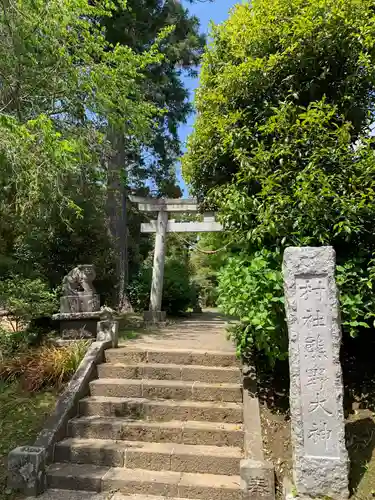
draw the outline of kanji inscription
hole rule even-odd
[[[335,416],[335,404],[333,383],[330,379],[329,375],[332,364],[332,351],[329,335],[330,335],[327,291],[328,285],[326,276],[305,276],[296,277],[297,305],[297,311],[299,319],[300,345],[301,393],[303,418],[305,423],[304,428],[305,453],[310,456],[318,456],[336,457],[338,452],[336,435],[330,422]]]
[[[248,493],[249,493],[258,497],[266,496],[267,498],[271,493],[271,489],[269,480],[265,477],[259,476],[255,476],[251,478],[252,479],[248,482],[247,489]]]
[[[343,386],[340,359],[341,333],[338,295],[335,280],[335,253],[333,247],[292,247],[285,250],[283,263],[285,298],[289,338],[290,397],[291,421],[291,434],[293,446],[293,475],[298,494],[309,497],[327,497],[337,500],[348,500],[348,457],[345,445],[345,435],[343,405]]]

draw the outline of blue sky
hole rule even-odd
[[[195,15],[200,19],[201,27],[201,31],[208,33],[210,21],[212,21],[216,24],[219,24],[228,18],[229,11],[239,0],[216,0],[212,3],[207,2],[205,3],[198,1],[192,5],[187,2],[183,2],[190,12]],[[190,134],[194,120],[194,116],[190,116],[186,125],[182,125],[179,130],[181,141],[182,139],[184,146],[188,135]],[[197,87],[199,83],[199,79],[195,79],[185,78],[184,80],[186,85],[190,92],[190,97],[192,101],[194,97],[194,91]],[[187,194],[186,187],[181,176],[180,170],[178,167],[177,175],[182,188],[184,189],[185,197]]]

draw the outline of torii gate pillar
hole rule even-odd
[[[166,241],[166,235],[168,223],[168,211],[160,210],[158,214],[156,232],[154,253],[153,266],[152,282],[150,296],[150,304],[149,311],[144,311],[144,320],[147,322],[156,323],[165,321],[166,317],[165,311],[161,311],[163,290],[164,272],[165,263]]]
[[[163,285],[166,247],[166,232],[205,232],[222,231],[222,226],[213,219],[212,214],[208,217],[205,217],[203,222],[180,222],[168,221],[168,213],[173,212],[198,213],[198,207],[196,199],[164,199],[146,198],[130,196],[131,201],[137,203],[140,211],[147,212],[158,212],[157,220],[150,223],[145,223],[141,225],[141,232],[146,233],[156,233],[153,266],[152,282],[150,296],[150,304],[149,311],[144,311],[144,320],[148,323],[157,323],[165,321],[166,317],[166,313],[161,310],[162,305]]]

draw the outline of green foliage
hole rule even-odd
[[[244,355],[253,348],[264,351],[271,360],[285,359],[287,351],[287,329],[284,310],[283,280],[282,278],[280,256],[266,250],[262,250],[250,256],[242,255],[230,258],[228,263],[218,274],[219,284],[218,288],[219,298],[219,307],[225,314],[237,317],[241,323],[232,328],[232,334],[237,344],[238,353]]]
[[[192,249],[190,256],[190,261],[195,282],[200,290],[200,299],[203,306],[210,307],[215,307],[217,302],[218,294],[217,288],[218,284],[218,272],[226,263],[229,256],[237,252],[241,251],[241,247],[238,247],[230,234],[222,233],[200,233],[197,244]]]
[[[213,29],[213,42],[204,57],[200,87],[197,94],[196,102],[198,113],[194,131],[188,141],[188,152],[184,159],[183,170],[195,193],[202,195],[218,183],[227,183],[240,168],[246,168],[247,160],[252,157],[252,149],[262,143],[268,145],[260,129],[274,114],[280,105],[286,102],[306,108],[312,102],[318,102],[325,98],[328,105],[337,105],[338,121],[341,115],[352,125],[351,134],[355,137],[374,120],[374,99],[372,90],[375,82],[374,52],[375,26],[372,0],[322,0],[318,2],[311,0],[255,0],[236,6],[227,22]]]
[[[373,259],[369,261],[366,255],[359,254],[353,257],[336,266],[336,279],[340,292],[340,298],[342,321],[344,330],[354,337],[357,335],[360,329],[374,327],[375,324],[373,319],[375,316],[373,290],[375,286],[375,262]]]
[[[18,352],[22,352],[26,350],[30,347],[34,346],[41,343],[43,338],[43,335],[41,331],[36,329],[19,329],[15,331],[0,327],[0,359],[6,358],[10,357],[14,355]]]
[[[32,216],[41,217],[43,211],[46,216],[51,209],[54,203],[58,203],[64,212],[69,211],[75,212],[78,208],[71,203],[61,188],[69,175],[77,171],[84,145],[80,138],[64,138],[55,128],[51,120],[45,115],[40,115],[36,118],[23,124],[12,116],[0,115],[0,184],[1,188],[0,207],[0,212],[5,222],[4,229],[9,229],[6,224],[17,223],[18,227],[24,229],[26,224],[30,221]]]
[[[201,306],[211,308],[216,307],[217,303],[218,296],[217,285],[217,273],[208,266],[208,267],[201,269],[199,275],[194,277],[194,282],[196,286],[197,290],[197,299],[199,299]]]
[[[71,0],[67,2],[19,0],[5,3],[0,13],[0,169],[0,253],[14,260],[16,271],[33,263],[52,285],[56,284],[70,268],[77,264],[77,255],[90,256],[89,262],[101,263],[99,254],[109,247],[105,217],[106,161],[112,149],[104,133],[108,124],[134,142],[142,142],[151,134],[155,117],[161,112],[146,98],[142,89],[143,72],[146,67],[159,64],[164,59],[157,47],[172,28],[161,31],[141,54],[137,54],[127,46],[113,45],[107,40],[100,20],[111,18],[118,8],[125,8],[125,2],[88,3],[84,0]],[[59,247],[65,242],[70,252],[66,260],[58,260],[65,251]],[[105,263],[106,270],[104,278],[107,282],[113,262],[109,259]],[[48,261],[48,251],[51,247],[57,250]],[[31,269],[22,270],[27,277]],[[76,239],[80,243],[74,248]]]
[[[39,278],[31,279],[18,276],[14,276],[0,282],[0,302],[8,313],[9,318],[15,321],[15,327],[16,331],[26,326],[32,319],[44,316],[49,316],[56,310],[57,306],[56,293],[51,291],[47,285]]]
[[[162,309],[171,315],[177,315],[185,311],[194,304],[195,296],[195,289],[190,280],[188,263],[173,256],[166,258],[165,266]],[[149,261],[145,261],[140,270],[139,274],[134,278],[129,287],[129,298],[134,308],[138,311],[148,310],[149,304],[152,275],[152,267]]]
[[[248,261],[266,248],[270,255],[276,263],[286,246],[333,245],[336,251],[344,330],[354,336],[364,328],[371,327],[375,301],[371,293],[374,273],[375,164],[374,141],[370,133],[370,125],[375,119],[375,13],[372,0],[256,0],[237,6],[227,22],[213,30],[213,43],[205,54],[200,88],[197,97],[198,116],[183,164],[184,177],[191,183],[194,194],[207,197],[209,203],[218,208],[221,219],[232,236],[242,244],[246,257],[246,269],[252,265]],[[263,280],[270,269],[281,270],[273,265],[260,272],[251,271],[253,294],[249,294],[248,305],[244,305],[241,285],[235,286],[235,273],[230,274],[233,279],[231,303],[238,305],[237,313],[242,317],[250,310],[250,337],[245,329],[240,339],[240,349],[246,351],[252,342],[266,350],[271,359],[283,356],[279,315],[260,299],[269,292]],[[261,324],[256,338],[252,329],[258,320]],[[220,285],[221,294],[226,290]]]
[[[7,456],[10,451],[18,446],[29,445],[35,441],[37,435],[44,426],[47,418],[54,409],[58,395],[56,390],[47,390],[32,394],[22,389],[19,383],[15,382],[10,384],[0,383],[0,426],[2,437],[0,444],[0,500],[16,500],[18,495],[15,491],[10,493],[7,487]]]
[[[134,53],[129,47],[109,44],[98,18],[110,18],[121,1],[90,5],[84,0],[73,0],[63,3],[26,0],[26,2],[11,2],[0,13],[0,71],[1,79],[0,102],[2,112],[0,118],[0,182],[3,198],[0,205],[8,219],[15,211],[16,215],[46,217],[46,210],[57,202],[62,215],[74,209],[80,211],[72,201],[71,192],[64,189],[72,172],[82,177],[88,165],[95,169],[97,176],[103,176],[104,170],[98,169],[99,149],[106,150],[101,129],[108,122],[120,128],[135,140],[139,140],[151,131],[153,118],[159,111],[145,98],[140,86],[142,71],[147,65],[160,63],[163,57],[157,50],[157,45],[165,35],[161,33],[160,37],[141,54]]]
[[[369,246],[373,236],[369,231],[374,209],[375,179],[375,165],[371,139],[362,138],[356,149],[352,147],[349,123],[338,120],[337,109],[323,102],[312,103],[307,109],[298,108],[290,103],[281,105],[259,130],[264,136],[264,141],[260,142],[236,175],[235,182],[216,191],[215,196],[222,210],[224,221],[237,226],[246,239],[260,246],[270,240],[279,245],[322,245],[333,242],[337,251]],[[272,136],[279,139],[271,142]]]
[[[125,8],[126,4],[123,0],[89,3],[84,0],[70,0],[64,3],[27,0],[11,2],[0,13],[0,32],[2,36],[0,72],[6,85],[2,88],[1,97],[5,111],[13,114],[23,121],[47,112],[51,116],[66,120],[68,114],[73,114],[78,121],[85,121],[85,113],[95,113],[97,119],[106,118],[112,123],[123,123],[123,115],[127,116],[126,128],[129,133],[144,132],[152,108],[139,91],[138,79],[143,68],[150,64],[157,64],[163,59],[156,46],[167,34],[162,32],[143,54],[136,54],[127,46],[113,45],[107,41],[100,20],[112,18],[118,8]]]
[[[148,309],[149,303],[151,286],[152,274],[152,266],[148,263],[143,263],[140,268],[137,274],[133,276],[128,287],[128,296],[131,303],[135,311],[141,312]]]
[[[196,297],[195,288],[192,284],[190,278],[190,269],[187,263],[171,257],[172,258],[167,258],[164,279],[164,288],[162,306],[165,311],[171,315],[175,315],[186,311],[189,307],[193,305]]]
[[[131,170],[137,170],[140,176],[151,175],[159,192],[172,197],[179,197],[181,194],[176,186],[174,167],[181,153],[181,144],[178,135],[179,124],[185,121],[192,110],[188,92],[180,76],[183,71],[191,76],[195,75],[205,43],[205,36],[199,33],[199,21],[179,2],[172,0],[127,0],[125,8],[119,5],[114,15],[106,18],[102,21],[107,30],[106,37],[113,45],[120,44],[130,47],[137,53],[147,52],[150,44],[155,43],[161,30],[169,26],[174,27],[163,40],[159,48],[165,58],[157,65],[150,65],[144,68],[141,84],[148,100],[162,112],[155,118],[153,130],[146,142],[148,148],[141,148],[139,144],[134,148],[132,161],[136,158],[136,166]]]
[[[174,165],[180,153],[178,125],[186,119],[191,107],[181,76],[183,71],[194,73],[204,45],[204,37],[199,34],[199,21],[178,3],[171,0],[88,2],[84,0],[55,1],[16,0],[4,3],[0,13],[0,197],[0,255],[0,277],[15,272],[28,276],[35,271],[55,287],[69,270],[80,262],[94,263],[98,269],[97,289],[106,302],[114,301],[113,291],[122,289],[118,275],[126,273],[125,260],[132,272],[137,269],[143,255],[138,236],[140,218],[133,207],[125,207],[128,191],[150,190],[145,185],[153,185],[159,193],[177,196],[181,193],[176,184]],[[114,231],[114,219],[124,231]],[[129,244],[123,235],[129,234]]]

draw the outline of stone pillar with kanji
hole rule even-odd
[[[283,264],[285,299],[289,337],[290,395],[293,454],[293,478],[298,495],[316,497],[327,497],[337,500],[344,500],[348,498],[348,456],[345,444],[342,371],[340,363],[341,332],[338,296],[335,280],[335,253],[332,247],[302,247],[285,249]]]

